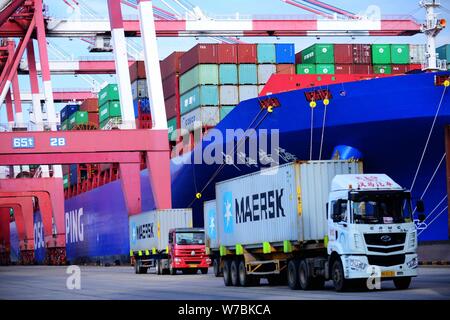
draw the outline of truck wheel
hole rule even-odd
[[[294,259],[289,261],[288,266],[287,275],[288,285],[290,289],[295,290],[299,289],[298,272],[298,260]]]
[[[244,287],[250,286],[252,283],[252,279],[253,277],[247,273],[246,269],[245,262],[244,260],[240,260],[238,267],[239,281],[240,285]]]
[[[157,275],[161,275],[162,273],[162,269],[161,262],[162,261],[158,260],[156,262],[156,267]]]
[[[208,268],[202,268],[200,269],[202,274],[207,274],[208,272]]]
[[[311,290],[313,287],[313,279],[310,275],[308,266],[306,262],[306,260],[301,260],[299,264],[298,271],[298,276],[300,288],[303,290]]]
[[[401,290],[405,290],[409,288],[411,281],[411,277],[400,277],[398,278],[394,278],[393,281],[396,288],[397,289]]]
[[[334,261],[332,269],[332,278],[336,292],[342,292],[347,290],[349,286],[349,280],[345,279],[342,263],[340,259],[341,258],[339,258]]]
[[[239,281],[238,266],[238,262],[237,260],[233,260],[231,263],[230,273],[231,277],[231,281],[233,286],[238,286],[240,285]]]
[[[142,267],[142,262],[139,260],[137,260],[135,264],[135,273],[138,274],[142,274],[147,273],[147,269],[146,267]]]
[[[221,273],[220,267],[220,263],[219,259],[214,259],[213,262],[213,268],[215,277],[220,277]]]
[[[136,259],[134,263],[135,274],[139,274],[139,260]]]
[[[224,261],[223,272],[223,277],[225,286],[231,286],[232,282],[231,284],[231,262],[229,259],[225,259]]]
[[[172,262],[173,261],[169,260],[169,271],[170,275],[176,275],[177,271],[177,269],[175,268],[173,268]]]

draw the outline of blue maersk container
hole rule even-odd
[[[256,85],[257,83],[257,65],[253,64],[240,64],[239,67],[239,84],[247,84]]]
[[[72,104],[68,104],[62,109],[60,113],[60,117],[61,123],[66,120],[69,119],[71,115],[79,110],[79,105]]]
[[[257,47],[257,59],[258,63],[276,63],[276,55],[275,44],[258,44]]]
[[[237,65],[235,64],[222,64],[220,65],[219,66],[219,84],[224,85],[237,85],[238,83],[238,76]]]
[[[295,62],[295,48],[294,44],[277,44],[275,45],[276,57],[276,63],[279,64],[294,64]]]

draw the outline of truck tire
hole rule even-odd
[[[240,285],[244,287],[251,286],[253,282],[253,276],[248,274],[246,270],[245,262],[243,259],[239,261],[238,268],[239,281]]]
[[[208,268],[202,268],[200,269],[202,274],[204,274],[204,275],[208,273]]]
[[[136,259],[135,266],[135,273],[138,274],[142,274],[147,273],[147,269],[146,267],[142,267],[142,262],[138,259],[137,261]]]
[[[299,285],[302,290],[310,290],[314,288],[313,284],[314,280],[312,276],[310,274],[307,262],[304,259],[300,261],[298,269],[298,275]]]
[[[342,263],[340,259],[340,257],[333,262],[332,270],[332,274],[331,274],[335,289],[338,292],[342,292],[348,290],[350,282],[348,279],[345,279]]]
[[[230,273],[232,285],[234,286],[238,286],[240,285],[239,280],[238,263],[239,263],[237,260],[233,259],[233,260],[231,263]]]
[[[397,289],[401,290],[405,290],[409,288],[411,281],[411,277],[400,277],[398,278],[394,278],[393,281],[396,288]]]
[[[172,262],[173,261],[169,260],[169,274],[172,275],[176,275],[177,271],[177,269],[175,268],[173,268]]]
[[[162,267],[161,262],[162,261],[158,260],[156,262],[156,269],[157,275],[162,275]]]
[[[223,277],[225,286],[230,286],[232,285],[231,280],[231,262],[229,259],[225,259],[224,261],[223,272]]]
[[[298,267],[299,265],[298,260],[294,259],[289,261],[288,266],[287,275],[288,285],[290,289],[294,290],[298,290],[300,286],[299,284],[298,277]]]
[[[216,258],[213,261],[213,268],[215,277],[220,277],[222,273],[220,269],[220,260]]]

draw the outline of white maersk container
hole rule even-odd
[[[135,215],[129,217],[130,250],[134,251],[142,251],[155,249],[160,251],[165,249],[168,245],[168,238],[169,230],[173,228],[192,228],[192,209],[168,209],[166,210],[157,210],[145,212]]]
[[[211,249],[218,249],[219,247],[217,228],[218,220],[217,222],[216,200],[212,200],[208,201],[205,201],[203,205],[204,221],[204,228],[207,241],[207,246]]]
[[[340,174],[362,173],[362,163],[354,162],[334,160],[330,161],[311,161],[290,163],[251,174],[224,181],[216,184],[216,197],[219,244],[224,246],[247,245],[262,245],[263,242],[278,243],[285,241],[296,241],[323,240],[327,232],[326,207],[332,179],[335,175]]]

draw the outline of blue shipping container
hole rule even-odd
[[[139,114],[149,114],[150,112],[150,106],[149,99],[147,98],[141,98],[133,100],[134,112],[136,118],[138,118]],[[140,111],[139,109],[140,106]]]
[[[78,177],[77,175],[78,173],[77,168],[77,164],[71,164],[70,167],[70,175],[69,179],[70,183],[71,186],[76,185],[78,181]]]
[[[69,118],[74,113],[79,110],[79,105],[70,104],[68,105],[67,105],[61,110],[60,115],[61,123]]]
[[[203,86],[198,86],[182,95],[180,98],[180,109],[182,115],[201,106],[219,106],[219,93],[218,86],[208,85]]]
[[[257,66],[254,64],[240,64],[239,67],[239,84],[257,84]]]
[[[222,64],[220,65],[219,66],[219,84],[224,85],[234,85],[238,84],[238,76],[237,65],[233,64]]]
[[[275,44],[258,44],[257,47],[257,59],[258,63],[276,63],[276,57]]]
[[[277,44],[275,45],[276,53],[276,63],[279,64],[294,64],[295,62],[295,48],[294,44]]]

